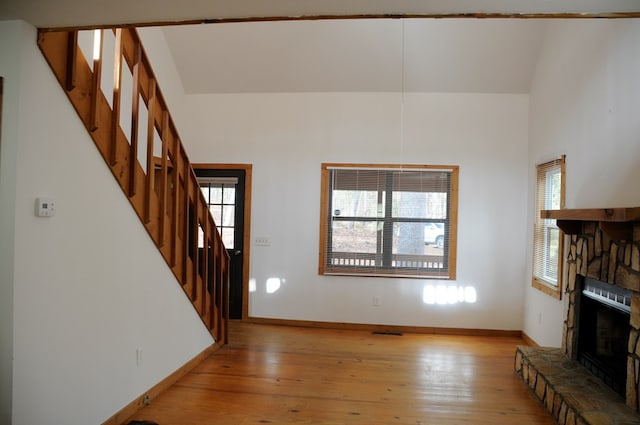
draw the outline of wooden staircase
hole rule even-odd
[[[39,30],[38,45],[110,170],[144,226],[202,320],[217,343],[225,344],[227,340],[229,269],[229,257],[200,189],[193,170],[137,32],[135,28],[120,28],[112,30],[66,31]],[[93,43],[93,61],[89,63],[82,50]],[[107,70],[113,79],[103,77],[103,64],[113,64],[113,70]],[[124,94],[123,85],[130,87]]]

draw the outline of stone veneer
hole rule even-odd
[[[571,235],[565,270],[565,296],[568,300],[565,320],[563,324],[563,338],[561,348],[518,347],[516,351],[515,371],[527,383],[560,425],[588,424],[640,424],[640,337],[640,223],[634,223],[632,240],[615,240],[602,230],[598,222],[585,221],[576,235]],[[633,294],[631,304],[630,328],[627,362],[626,401],[617,395],[577,363],[577,307],[582,289],[581,275],[631,290]]]

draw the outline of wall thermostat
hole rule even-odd
[[[55,201],[51,198],[36,198],[35,207],[35,215],[38,217],[50,217],[55,215]]]

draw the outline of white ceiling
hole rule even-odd
[[[377,19],[373,20],[353,20],[264,22],[164,27],[163,31],[187,93],[295,92],[388,91],[518,93],[527,93],[547,24],[546,20],[494,19],[487,20],[469,19]]]
[[[211,20],[298,17],[412,15],[430,16],[457,15],[458,19],[377,19],[303,20],[229,23],[164,27],[163,31],[175,60],[185,91],[191,93],[397,91],[527,93],[548,21],[541,19],[461,19],[464,14],[506,15],[571,13],[600,16],[612,13],[640,13],[640,0],[284,0],[0,0],[0,20],[22,19],[38,27],[81,27]]]

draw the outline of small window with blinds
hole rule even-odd
[[[456,261],[458,166],[449,166],[322,164],[320,243],[319,274],[455,279]]]
[[[546,293],[557,298],[561,298],[561,273],[563,261],[563,234],[553,219],[541,219],[540,211],[564,208],[565,166],[565,156],[536,166],[535,220],[534,224],[533,251],[533,274],[532,285]]]

